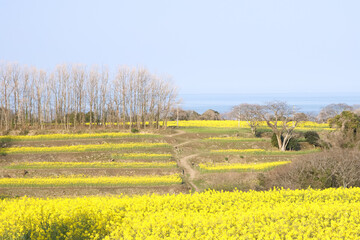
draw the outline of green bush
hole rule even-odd
[[[304,133],[304,135],[306,142],[307,142],[312,145],[316,146],[320,146],[319,142],[320,138],[317,132],[313,131],[308,131]]]
[[[138,133],[139,131],[139,130],[135,128],[131,128],[131,132],[134,133]]]
[[[279,148],[277,138],[275,133],[274,132],[271,138],[271,145],[274,147]],[[281,137],[282,139],[283,141],[283,137]]]
[[[286,150],[288,150],[299,151],[301,148],[299,143],[297,139],[295,138],[291,138],[289,141],[288,146],[287,144]]]
[[[286,148],[286,150],[292,150],[296,151],[300,150],[300,145],[297,139],[293,137],[293,138],[290,139],[288,144]],[[271,138],[271,145],[277,148],[279,148],[277,138],[275,133],[274,133]],[[282,141],[284,140],[283,136],[281,136]]]

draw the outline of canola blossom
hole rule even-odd
[[[4,167],[7,169],[51,169],[72,168],[173,168],[177,167],[177,162],[27,162],[25,163],[14,163]]]
[[[253,155],[251,154],[258,155],[298,155],[314,153],[319,152],[322,150],[320,149],[314,149],[298,151],[267,151],[264,149],[219,149],[217,150],[210,150],[210,153],[219,154],[246,154]]]
[[[0,136],[0,140],[19,141],[43,140],[53,140],[74,139],[80,139],[101,138],[127,138],[148,137],[156,137],[160,135],[158,135],[145,133],[135,133],[137,134],[131,133],[115,132],[112,132],[108,133],[95,133],[73,134],[55,134],[33,135],[28,135],[22,136],[12,135]]]
[[[214,153],[262,153],[267,151],[264,149],[221,149],[219,150],[212,150],[209,152]]]
[[[187,127],[199,127],[230,128],[250,128],[247,122],[246,121],[228,120],[195,120],[183,121],[185,120],[177,122],[178,121],[170,121],[168,122],[168,126],[172,126]],[[332,130],[329,125],[328,123],[318,123],[309,121],[305,121],[298,124],[297,129],[317,129]],[[259,121],[259,127],[268,127],[265,121]],[[284,124],[280,121],[277,122],[278,126],[280,126]],[[287,124],[290,126],[294,123],[290,122]]]
[[[113,158],[122,159],[159,159],[168,159],[172,157],[172,155],[170,154],[165,154],[147,153],[126,153],[122,154],[113,154],[112,156]]]
[[[0,236],[4,239],[149,239],[300,239],[359,239],[360,233],[360,188],[321,190],[290,190],[276,189],[264,192],[251,191],[247,192],[236,191],[232,192],[225,192],[207,191],[202,193],[170,195],[150,195],[134,196],[65,198],[43,199],[23,197],[18,199],[8,199],[0,200]]]
[[[95,177],[78,176],[56,177],[45,177],[23,178],[0,178],[0,187],[62,187],[95,186],[136,186],[159,185],[164,185],[179,184],[183,182],[181,178],[177,173],[172,175],[156,176],[157,175],[141,176],[133,176]]]
[[[202,140],[205,141],[222,141],[227,142],[225,141],[233,142],[231,141],[237,142],[235,141],[244,142],[253,142],[262,141],[266,141],[266,139],[262,138],[247,138],[231,137],[209,137],[211,138],[206,138]]]
[[[26,153],[35,153],[58,152],[76,152],[99,151],[107,151],[123,149],[142,148],[170,147],[170,145],[166,143],[157,143],[135,142],[128,143],[113,143],[97,144],[79,145],[63,146],[41,147],[20,147],[0,148],[0,154],[5,154]]]
[[[273,162],[253,163],[245,164],[241,163],[229,164],[199,164],[200,170],[206,172],[227,171],[261,171],[268,170],[272,168],[290,163],[290,161],[279,161],[277,162]]]

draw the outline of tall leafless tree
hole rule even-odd
[[[252,104],[242,103],[244,104],[240,104],[233,107],[231,112],[231,116],[239,121],[239,126],[240,124],[241,119],[242,120],[246,121],[251,130],[252,134],[256,136],[256,131],[259,125],[261,118],[260,120],[259,112],[261,107],[257,104]]]
[[[293,136],[294,130],[303,119],[299,118],[301,115],[296,114],[295,108],[291,106],[284,102],[271,102],[267,104],[258,108],[259,109],[257,113],[261,120],[266,122],[267,126],[271,129],[276,136],[278,143],[279,149],[282,151],[286,151],[286,148],[290,140]]]

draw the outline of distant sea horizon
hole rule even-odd
[[[204,93],[200,94],[188,93],[179,94],[181,101],[180,107],[185,110],[193,110],[201,114],[207,110],[210,109],[223,113],[229,112],[233,106],[243,103],[256,104],[264,104],[273,101],[284,101],[291,105],[296,106],[300,112],[318,114],[324,106],[334,103],[345,103],[349,105],[356,105],[360,104],[360,93],[350,92],[352,93],[266,93],[260,94],[252,93],[212,94]]]

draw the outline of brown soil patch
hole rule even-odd
[[[0,169],[0,177],[8,177],[15,178],[24,177],[24,170],[27,170],[26,177],[47,177],[62,176],[75,175],[98,176],[132,176],[155,175],[162,175],[181,174],[181,169],[177,168],[167,169],[162,168],[140,169],[133,168],[133,169],[127,168],[129,169],[120,169],[108,168],[104,169],[100,168],[95,169],[91,168],[79,168],[77,169],[15,169],[17,170],[11,169]]]
[[[0,188],[1,195],[6,196],[24,196],[45,198],[50,197],[75,197],[95,195],[98,196],[115,195],[126,194],[124,195],[151,194],[171,194],[188,193],[190,189],[184,184],[179,185],[163,186],[137,187],[74,187],[68,188],[64,187],[34,188]]]
[[[48,147],[54,146],[77,145],[85,145],[94,144],[117,143],[140,142],[156,143],[160,142],[164,142],[164,139],[160,137],[138,137],[134,138],[105,138],[75,139],[53,140],[45,140],[23,141],[19,141],[9,142],[4,144],[3,147]]]
[[[57,161],[64,162],[72,162],[77,161],[81,162],[102,161],[111,161],[112,157],[112,154],[121,153],[138,153],[142,152],[147,153],[167,153],[172,154],[172,148],[145,148],[143,149],[126,149],[114,151],[96,152],[86,152],[72,153],[68,152],[58,153],[42,153],[20,154],[11,154],[3,156],[0,156],[0,166],[4,166],[16,162],[39,162],[46,161],[53,162]],[[121,160],[116,159],[117,162]],[[141,159],[136,161],[142,161]]]

